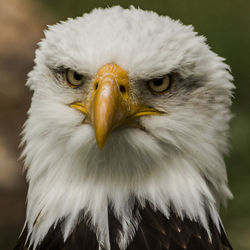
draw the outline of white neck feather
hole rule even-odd
[[[99,242],[109,249],[108,210],[108,203],[113,207],[115,216],[120,219],[123,226],[123,232],[121,232],[120,245],[124,248],[133,236],[134,227],[138,221],[132,218],[133,203],[130,197],[135,197],[142,206],[149,200],[153,207],[159,209],[167,218],[169,214],[169,206],[173,206],[180,217],[186,217],[199,222],[209,231],[206,213],[210,212],[214,222],[218,225],[219,218],[216,207],[216,200],[226,199],[232,195],[227,187],[224,164],[219,153],[214,150],[204,153],[196,151],[196,156],[174,150],[166,144],[160,144],[149,134],[137,129],[129,129],[112,134],[104,151],[100,151],[96,146],[93,128],[89,125],[81,126],[70,137],[53,129],[35,138],[32,134],[42,130],[39,126],[32,130],[28,127],[33,125],[33,119],[36,119],[34,114],[26,123],[25,136],[27,144],[24,151],[26,158],[25,165],[29,166],[28,171],[29,189],[28,196],[27,217],[26,222],[28,226],[30,235],[30,242],[35,246],[43,239],[50,227],[61,219],[66,219],[63,231],[65,240],[69,235],[78,221],[82,210],[90,215],[91,223],[97,234]],[[210,183],[210,173],[202,171],[205,167],[211,167],[211,164],[216,164],[214,167],[218,172],[216,183]],[[147,120],[148,125],[154,122],[155,118],[151,122]],[[211,155],[216,158],[211,161]],[[39,138],[40,143],[36,144]]]

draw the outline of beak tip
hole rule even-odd
[[[99,149],[101,150],[105,147],[107,139],[107,136],[97,136],[97,133],[96,136],[96,142]]]
[[[105,143],[97,143],[98,148],[101,150],[103,150],[103,149],[105,145]]]

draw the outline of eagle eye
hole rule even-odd
[[[68,69],[66,72],[66,80],[69,86],[75,88],[79,87],[83,84],[84,80],[83,82],[84,78],[83,75],[78,73],[79,72],[73,71],[75,70]]]
[[[155,94],[163,94],[169,91],[172,85],[172,77],[169,73],[166,77],[162,78],[156,78],[149,81],[148,84],[149,89]]]

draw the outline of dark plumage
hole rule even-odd
[[[153,209],[148,203],[144,208],[140,207],[136,204],[134,212],[139,214],[141,218],[140,222],[133,239],[127,250],[181,250],[185,249],[192,250],[228,250],[232,249],[222,226],[220,225],[221,234],[217,229],[209,215],[208,214],[209,227],[211,234],[212,241],[210,240],[206,230],[198,223],[187,218],[181,219],[171,208],[170,216],[167,220],[162,213]],[[54,228],[54,226],[51,228],[46,236],[36,249],[37,250],[98,250],[98,242],[95,234],[85,219],[78,224],[65,242],[63,241],[63,237],[61,229],[62,221]],[[109,220],[110,238],[111,250],[120,250],[120,249],[115,240],[117,237],[118,231],[122,228],[119,222],[114,216],[111,208],[109,208]],[[14,250],[24,250],[28,249],[29,242],[25,243],[27,235],[27,228],[25,228]]]

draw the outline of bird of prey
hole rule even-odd
[[[220,205],[225,203],[232,195],[229,189],[223,156],[228,150],[228,133],[231,116],[231,98],[234,87],[229,67],[222,58],[210,50],[205,38],[197,34],[191,25],[187,26],[166,16],[161,16],[151,11],[146,11],[132,7],[125,9],[118,6],[108,8],[98,8],[83,16],[68,20],[49,27],[36,52],[35,66],[28,76],[27,86],[33,91],[32,101],[23,133],[23,154],[28,183],[26,223],[15,249],[92,250],[131,250],[232,249],[224,230],[218,212]]]

